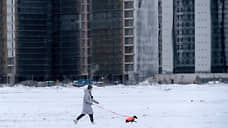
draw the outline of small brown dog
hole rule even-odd
[[[134,117],[130,117],[126,119],[126,123],[132,122],[136,122],[137,116],[132,116]]]

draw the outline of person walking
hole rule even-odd
[[[88,86],[84,91],[83,105],[82,112],[76,119],[75,121],[74,119],[74,123],[77,124],[79,120],[87,114],[88,114],[91,122],[92,123],[94,124],[93,111],[92,107],[93,103],[99,104],[99,102],[93,99],[92,93],[92,89],[93,89],[92,85],[88,85]]]

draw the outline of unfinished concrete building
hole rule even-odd
[[[52,3],[51,8],[53,8],[53,10],[49,16],[53,15],[53,19],[51,23],[50,22],[51,26],[53,35],[50,47],[52,47],[52,56],[50,56],[50,59],[52,59],[52,75],[54,79],[61,79],[59,80],[68,79],[72,79],[70,80],[76,79],[80,77],[81,69],[81,63],[80,61],[83,56],[82,55],[82,48],[80,45],[80,38],[85,34],[80,31],[80,25],[82,25],[80,20],[82,16],[80,18],[80,10],[82,10],[80,7],[81,5],[79,0],[54,0],[53,5]]]
[[[91,10],[90,12],[91,16],[89,22],[89,39],[92,44],[92,58],[91,65],[98,65],[98,68],[95,74],[96,79],[104,78],[110,81],[116,81],[114,80],[122,81],[129,84],[146,78],[154,74],[158,73],[159,64],[158,62],[159,58],[158,51],[158,0],[122,0],[124,1],[118,0],[97,0],[95,1],[91,1]]]
[[[17,31],[16,29],[17,36],[16,43],[17,41],[16,50],[16,57],[17,65],[16,76],[18,81],[31,80],[49,80],[52,76],[52,23],[51,14],[52,10],[51,6],[51,0],[17,0]]]
[[[214,73],[224,72],[228,72],[228,1],[224,0],[211,0],[211,6],[210,4],[211,12],[211,19],[212,29],[211,27],[212,33],[212,39],[211,37],[212,45],[212,51],[211,49],[212,54],[211,63],[212,61],[211,67],[211,71]]]
[[[80,38],[85,36],[82,29],[80,29],[81,22],[80,11],[80,2],[82,1],[76,0],[17,0],[17,32],[17,50],[16,54],[17,58],[17,65],[16,76],[18,81],[29,80],[51,80],[76,79],[80,77],[81,73],[81,61],[83,57],[81,53],[83,49],[80,45]]]
[[[0,82],[10,83],[12,84],[14,83],[15,73],[15,0],[1,0],[0,3]]]
[[[123,23],[122,14],[123,10],[122,0],[108,0],[110,1],[104,0],[95,0],[91,1],[90,2],[91,8],[90,12],[91,16],[89,20],[89,35],[88,33],[90,45],[91,43],[92,45],[92,58],[91,63],[92,65],[96,65],[97,69],[97,70],[94,75],[94,79],[98,80],[102,78],[106,79],[110,81],[116,80],[120,80],[122,79],[123,69],[123,49],[122,51],[123,39],[122,35],[123,33]]]
[[[136,37],[135,44],[135,63],[136,67],[135,70],[137,74],[140,81],[152,76],[160,71],[159,70],[159,58],[158,31],[159,24],[158,23],[158,0],[136,0],[136,8],[135,6],[136,14],[135,19],[136,21],[135,26],[136,30],[135,39]]]
[[[88,0],[82,0],[80,4],[80,16],[79,14],[80,18],[80,27],[79,25],[80,31],[80,64],[80,77],[85,79],[89,79],[90,75],[91,54],[91,42],[89,42],[88,33],[89,35],[89,30],[88,26],[89,22],[89,11],[91,7],[90,5],[90,1]]]
[[[4,82],[7,74],[7,53],[6,38],[7,40],[6,31],[7,31],[6,28],[6,9],[7,5],[6,7],[6,2],[5,0],[1,0],[0,3],[0,82]]]

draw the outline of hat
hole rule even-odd
[[[92,86],[92,85],[88,85],[88,89],[94,88]]]

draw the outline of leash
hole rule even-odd
[[[101,109],[111,113],[115,115],[117,115],[123,117],[129,117],[131,116],[125,115],[123,115],[113,111],[106,109],[103,107],[99,105],[95,104],[95,106]]]

